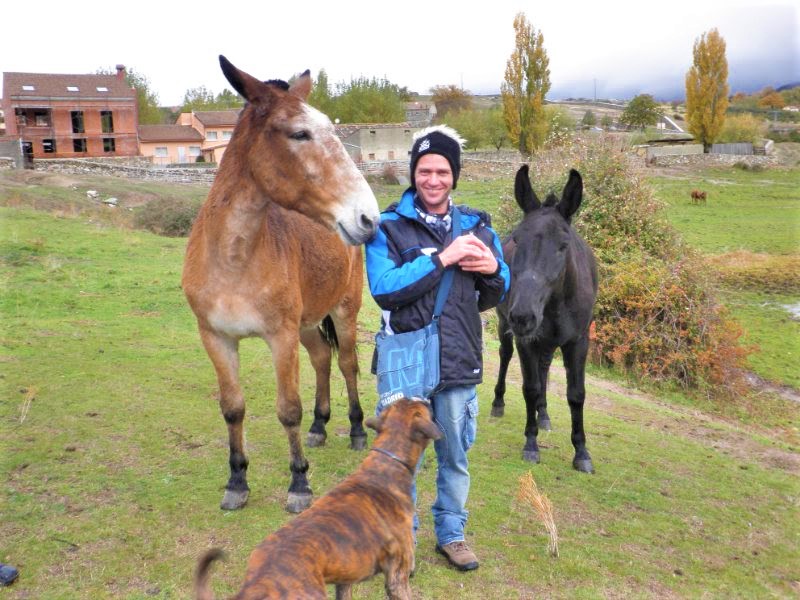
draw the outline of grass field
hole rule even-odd
[[[214,569],[212,580],[218,597],[232,593],[241,582],[248,553],[265,535],[291,518],[282,508],[288,483],[288,454],[285,436],[274,414],[274,385],[267,348],[257,339],[243,342],[242,380],[248,402],[247,433],[252,499],[245,510],[229,513],[217,508],[227,476],[227,439],[217,404],[215,379],[178,284],[185,241],[133,231],[82,212],[77,199],[74,211],[57,215],[23,209],[0,208],[1,311],[0,400],[0,561],[18,566],[21,580],[0,592],[2,599],[189,598],[196,558],[211,545],[226,549],[230,561]],[[574,472],[562,371],[553,373],[551,401],[554,432],[542,434],[543,463],[535,467],[520,460],[524,411],[517,364],[512,364],[505,419],[489,418],[497,343],[487,341],[487,381],[480,389],[479,436],[472,453],[469,540],[481,558],[481,569],[468,575],[453,572],[434,551],[431,519],[434,467],[431,451],[419,480],[422,523],[413,588],[416,598],[588,598],[795,597],[800,591],[800,459],[796,421],[777,434],[769,429],[718,420],[686,402],[676,404],[597,378],[589,378],[585,428],[597,471],[593,477]],[[348,450],[345,386],[337,374],[332,386],[334,401],[327,448],[307,449],[312,487],[320,495],[353,470],[364,455]],[[561,556],[548,557],[546,531],[515,498],[519,478],[530,471],[554,504]],[[368,366],[377,311],[367,296],[361,316],[361,393],[366,412],[374,408],[375,394]],[[301,379],[306,428],[312,420],[313,376],[304,356]],[[382,581],[378,578],[356,587],[355,598],[382,598]]]
[[[791,317],[791,307],[800,308],[800,168],[774,169],[758,172],[718,168],[649,177],[658,198],[667,203],[666,215],[691,246],[701,251],[716,265],[722,279],[720,298],[746,331],[742,342],[758,346],[748,360],[752,370],[760,376],[775,383],[800,388],[800,320]],[[691,204],[690,193],[694,189],[707,190],[708,198],[705,204]],[[734,281],[726,284],[726,278]]]

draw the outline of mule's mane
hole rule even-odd
[[[263,82],[267,85],[270,85],[276,87],[285,91],[288,91],[290,86],[286,81],[278,79],[272,79]]]
[[[553,192],[549,193],[543,205],[545,207],[551,207],[556,205],[558,201],[557,197]]]

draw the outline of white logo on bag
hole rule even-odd
[[[426,138],[420,145],[418,152],[422,152],[430,148],[430,140]]]

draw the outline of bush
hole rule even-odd
[[[148,230],[159,235],[174,237],[180,237],[188,235],[201,205],[201,201],[194,201],[183,199],[166,198],[152,201],[136,209],[134,220],[136,227]]]
[[[578,140],[568,146],[538,154],[530,166],[532,184],[542,200],[550,190],[560,194],[571,167],[581,172],[584,183],[584,201],[573,224],[596,253],[600,275],[599,295],[595,311],[595,338],[592,360],[611,365],[642,379],[661,382],[674,381],[688,389],[702,390],[712,396],[732,398],[744,389],[743,368],[748,350],[739,345],[740,330],[716,301],[712,279],[703,261],[685,246],[663,215],[663,207],[629,163],[627,149],[609,137]],[[495,223],[498,231],[509,232],[520,219],[520,211],[509,193],[501,204]]]
[[[766,122],[762,119],[750,113],[741,113],[743,114],[730,115],[726,117],[722,130],[719,137],[715,142],[722,143],[728,143],[745,142],[756,143],[765,137],[767,127]]]

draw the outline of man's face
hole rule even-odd
[[[453,174],[449,162],[444,156],[437,154],[425,154],[418,160],[414,174],[417,192],[427,211],[432,214],[443,214],[447,212],[449,195],[453,185]]]

